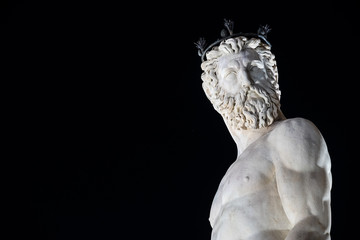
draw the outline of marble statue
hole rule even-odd
[[[220,183],[212,203],[209,220],[212,228],[211,240],[330,240],[331,218],[330,194],[332,183],[331,162],[326,143],[318,128],[310,121],[301,117],[286,119],[280,108],[280,95],[277,66],[274,55],[271,51],[271,46],[266,37],[270,29],[267,25],[260,28],[257,34],[249,33],[234,34],[232,30],[233,22],[224,20],[228,31],[227,35],[222,33],[223,38],[205,49],[206,42],[202,38],[196,44],[202,57],[201,68],[203,72],[201,76],[204,92],[217,112],[222,116],[227,127],[237,146],[238,152],[237,158],[228,169]]]

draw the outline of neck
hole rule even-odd
[[[284,115],[283,115],[281,111],[279,111],[279,115],[271,125],[266,127],[255,129],[235,129],[229,126],[227,126],[230,132],[230,133],[234,140],[237,146],[238,152],[238,156],[240,156],[247,147],[255,141],[272,130],[277,123],[278,122],[286,119]]]

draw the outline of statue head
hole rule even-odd
[[[280,93],[278,82],[278,74],[275,56],[271,53],[269,44],[256,37],[241,36],[226,38],[217,45],[206,51],[201,66],[203,71],[201,78],[203,81],[202,86],[207,97],[213,105],[216,110],[223,116],[224,120],[228,126],[238,130],[243,129],[256,129],[266,127],[272,124],[280,113]]]

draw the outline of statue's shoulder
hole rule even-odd
[[[312,121],[302,118],[294,118],[292,119],[288,119],[277,122],[268,138],[268,144],[276,150],[274,151],[288,157],[280,158],[281,162],[290,168],[301,170],[308,169],[314,166],[327,166],[329,161],[326,144],[320,132]]]
[[[313,122],[307,119],[299,117],[295,118],[292,118],[280,121],[276,123],[274,127],[273,132],[278,135],[279,134],[284,137],[295,138],[299,139],[300,138],[305,138],[308,140],[312,138],[318,139],[317,138],[321,137],[321,134],[319,130]]]

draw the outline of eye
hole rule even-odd
[[[249,74],[253,80],[253,81],[257,82],[259,80],[261,81],[265,79],[266,74],[265,71],[265,67],[263,63],[261,61],[255,60],[248,64],[247,69],[247,70]]]

